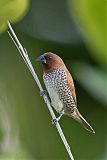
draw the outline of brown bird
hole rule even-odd
[[[77,121],[87,130],[93,133],[95,133],[95,132],[88,122],[87,122],[79,112],[77,108],[77,104],[76,97],[75,89],[72,77],[70,73],[66,67],[62,59],[57,55],[53,53],[49,52],[47,52],[37,58],[37,62],[38,61],[42,62],[43,66],[43,78],[45,85],[50,97],[52,106],[56,109],[55,110],[61,115],[56,119],[54,120],[54,124],[55,123],[60,119],[63,114],[68,115],[68,116],[73,118]]]

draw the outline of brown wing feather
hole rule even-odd
[[[67,78],[68,84],[70,88],[72,95],[76,105],[77,105],[76,94],[74,84],[73,79],[69,71],[66,69]]]

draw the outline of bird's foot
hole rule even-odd
[[[56,126],[57,122],[58,122],[57,118],[52,120],[52,124]]]
[[[45,90],[41,90],[43,91],[40,91],[40,96],[41,96],[44,97],[42,96],[47,95],[47,92]]]
[[[64,111],[62,111],[59,116],[59,117],[56,118],[52,120],[52,124],[54,124],[56,126],[57,123],[60,119],[64,113]]]

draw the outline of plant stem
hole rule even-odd
[[[40,82],[38,77],[34,69],[27,53],[26,49],[24,48],[23,47],[17,37],[10,23],[8,21],[8,29],[9,27],[8,31],[7,31],[12,40],[19,51],[19,52],[22,57],[24,61],[31,73],[38,86],[40,90],[40,92],[43,92],[43,89]],[[70,146],[69,146],[67,141],[61,128],[59,122],[57,122],[56,127],[61,138],[63,142],[68,153],[71,160],[74,160],[74,158],[71,151]],[[52,108],[49,100],[46,94],[44,94],[43,97],[44,100],[47,105],[48,108],[51,115],[52,119],[56,119],[55,113],[54,112]]]

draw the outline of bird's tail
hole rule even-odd
[[[77,108],[73,113],[72,116],[75,120],[79,122],[85,129],[93,133],[95,133],[94,129],[91,127],[91,126],[83,117],[79,112]]]

